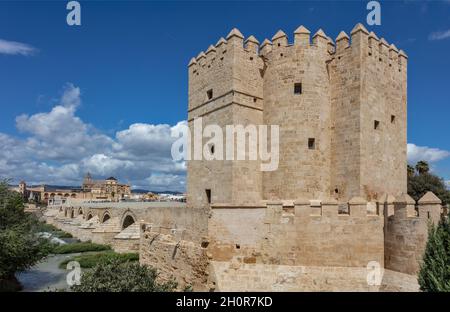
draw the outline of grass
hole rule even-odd
[[[56,246],[53,250],[54,255],[55,254],[61,254],[76,253],[85,252],[100,251],[111,250],[111,247],[107,245],[97,244],[89,242],[77,242],[75,243],[68,244]]]
[[[65,269],[67,265],[70,261],[76,261],[80,263],[81,268],[92,268],[98,264],[112,260],[116,260],[121,263],[139,261],[139,253],[125,253],[121,254],[113,251],[104,251],[104,252],[85,254],[67,259],[60,263],[60,268]]]

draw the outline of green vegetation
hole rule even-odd
[[[139,260],[139,253],[125,253],[121,254],[110,251],[104,251],[106,252],[85,254],[64,260],[60,265],[60,268],[65,269],[67,265],[70,261],[76,261],[80,263],[81,268],[92,268],[101,263],[106,263],[110,261],[116,260],[120,263],[130,262],[134,262]]]
[[[37,235],[39,227],[38,221],[31,215],[24,212],[24,203],[20,194],[9,190],[7,181],[1,181],[0,184],[0,280],[0,291],[14,291],[20,289],[20,285],[15,277],[15,273],[27,269],[38,262],[48,254],[51,250],[51,245],[46,239],[42,238]]]
[[[174,291],[177,285],[173,280],[166,283],[158,283],[156,279],[158,275],[156,270],[139,264],[135,262],[128,262],[122,263],[116,259],[98,264],[92,269],[83,272],[81,279],[81,284],[72,286],[70,290],[77,292],[151,292]]]
[[[408,194],[416,201],[420,199],[426,192],[430,191],[434,193],[443,203],[449,205],[450,203],[450,192],[447,188],[444,181],[439,177],[429,172],[429,167],[427,162],[423,161],[419,161],[414,168],[408,165]]]
[[[111,247],[107,245],[97,244],[89,242],[79,242],[75,243],[55,246],[52,251],[53,253],[58,254],[78,253],[85,252],[100,251],[111,250]]]
[[[450,228],[448,216],[441,220],[437,226],[430,224],[428,239],[418,277],[419,284],[422,291],[435,292],[450,291]],[[419,161],[414,168],[408,165],[408,194],[416,200],[420,199],[427,191],[431,191],[442,200],[443,204],[450,205],[450,192],[447,188],[443,180],[429,172],[429,166],[427,162],[423,161]]]
[[[54,226],[53,225],[42,222],[39,222],[37,227],[37,231],[40,232],[47,232],[52,234],[52,235],[61,239],[64,238],[71,238],[73,237],[71,234],[59,229]]]
[[[421,291],[434,292],[450,292],[450,226],[448,217],[441,220],[437,227],[433,225],[430,226],[429,235],[418,278]]]

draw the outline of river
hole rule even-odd
[[[68,290],[69,287],[66,281],[67,274],[71,271],[59,268],[59,264],[66,259],[71,258],[74,256],[79,255],[79,252],[74,254],[64,254],[50,255],[31,268],[23,272],[16,274],[16,277],[23,287],[22,291],[27,292],[40,292],[45,291]],[[62,239],[68,243],[76,241],[75,239]]]

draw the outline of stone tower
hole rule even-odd
[[[393,44],[389,45],[384,38],[378,39],[374,33],[370,33],[359,23],[351,32],[351,39],[342,31],[336,39],[336,50],[329,64],[331,93],[332,123],[331,145],[332,149],[330,191],[337,190],[340,198],[347,199],[353,196],[362,196],[370,200],[379,197],[382,193],[397,194],[407,192],[407,141],[406,137],[407,117],[407,88],[407,57],[403,51],[398,51]]]
[[[261,74],[264,67],[264,61],[258,54],[259,42],[253,37],[246,39],[244,47],[244,37],[237,29],[233,29],[225,39],[221,38],[215,46],[210,46],[206,52],[201,52],[197,58],[191,60],[189,67],[189,103],[188,120],[192,134],[194,118],[202,117],[204,126],[215,123],[224,129],[226,125],[240,124],[244,126],[249,124],[260,125],[263,120],[263,78]],[[190,160],[188,166],[188,177],[187,202],[193,206],[203,206],[209,202],[232,203],[256,203],[262,198],[262,177],[258,161],[206,160]],[[226,152],[216,149],[215,154]],[[208,143],[204,140],[203,144]]]
[[[18,185],[19,187],[19,193],[23,195],[24,197],[27,190],[27,186],[25,181],[21,180]]]
[[[357,195],[369,200],[376,199],[384,193],[395,194],[406,192],[406,74],[407,58],[404,52],[357,24],[351,32],[351,37],[342,31],[334,42],[320,29],[312,37],[309,30],[301,26],[294,31],[293,43],[289,43],[288,36],[281,30],[261,44],[252,35],[246,40],[236,28],[226,37],[189,62],[189,102],[188,121],[192,134],[194,118],[202,117],[203,125],[216,124],[225,129],[225,125],[280,125],[278,170],[261,172],[258,161],[244,160],[188,160],[188,205],[192,207],[206,206],[210,203],[241,204],[257,204],[264,200],[293,200],[299,198],[316,199],[335,198],[343,202]]]

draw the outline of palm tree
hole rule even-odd
[[[421,174],[428,173],[429,171],[429,166],[427,162],[425,161],[418,161],[415,167],[418,173]]]

